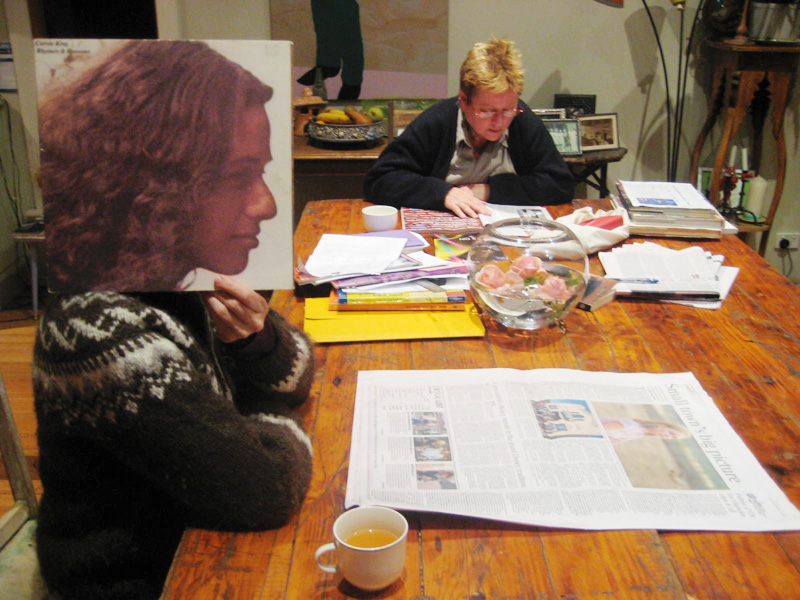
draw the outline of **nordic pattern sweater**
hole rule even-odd
[[[312,462],[311,443],[290,409],[306,400],[313,375],[313,349],[308,338],[271,311],[266,329],[245,343],[219,344],[200,296],[194,293],[139,294],[93,293],[56,297],[41,319],[34,351],[34,385],[43,494],[37,534],[37,547],[44,580],[64,600],[157,599],[185,526],[230,530],[262,530],[281,526],[298,510],[309,484]]]

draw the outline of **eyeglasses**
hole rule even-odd
[[[477,117],[481,119],[490,119],[495,117],[499,115],[505,118],[514,118],[518,114],[522,112],[522,109],[518,108],[513,109],[497,110],[491,110],[473,111],[473,114]]]

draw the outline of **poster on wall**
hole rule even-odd
[[[292,41],[294,46],[293,92],[299,96],[303,88],[314,86],[315,67],[320,66],[328,100],[352,101],[356,99],[383,98],[443,98],[447,95],[448,0],[407,0],[401,3],[390,0],[372,0],[368,2],[353,0],[270,0],[271,38]]]
[[[287,289],[293,286],[291,114],[291,42],[266,41],[202,41],[45,39],[34,41],[40,129],[41,172],[49,287],[53,292],[116,291],[212,290],[217,274],[230,275],[257,290]]]

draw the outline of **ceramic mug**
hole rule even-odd
[[[398,211],[395,207],[380,205],[372,205],[363,208],[362,211],[363,222],[366,230],[370,232],[391,230],[396,228],[398,220]]]
[[[326,572],[334,573],[338,570],[351,584],[365,591],[376,591],[386,588],[400,577],[404,569],[407,544],[408,523],[400,513],[392,509],[378,506],[367,506],[354,508],[340,515],[333,525],[334,542],[325,544],[318,548],[315,555],[318,566]],[[321,556],[334,550],[338,553],[338,564],[334,565],[322,562]]]

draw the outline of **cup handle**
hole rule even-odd
[[[324,563],[320,561],[320,556],[335,549],[336,547],[334,543],[328,543],[323,545],[318,548],[315,554],[315,558],[319,567],[324,571],[331,573],[336,573],[336,566]]]

